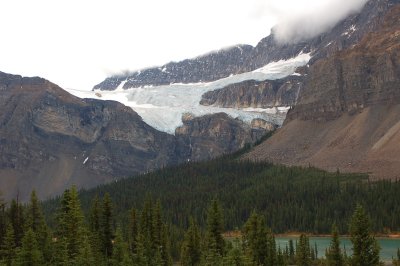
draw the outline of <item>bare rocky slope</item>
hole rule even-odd
[[[199,104],[206,105],[212,105],[227,108],[246,108],[250,107],[259,108],[267,108],[287,106],[293,106],[296,102],[299,92],[303,85],[303,76],[290,76],[283,79],[259,81],[251,80],[245,81],[227,86],[223,88],[208,92],[202,95],[202,99]]]
[[[292,165],[312,165],[334,171],[369,172],[374,178],[400,178],[400,22],[400,5],[396,5],[384,16],[377,30],[365,36],[358,44],[351,48],[337,52],[327,58],[317,60],[310,66],[304,88],[301,90],[297,104],[289,113],[283,127],[271,138],[253,151],[244,157],[256,160],[267,160]]]
[[[56,85],[42,78],[27,78],[0,72],[0,189],[7,198],[14,197],[19,193],[21,199],[26,199],[32,188],[36,189],[41,198],[58,194],[73,183],[80,187],[90,187],[124,177],[189,160],[204,160],[226,153],[231,153],[242,147],[248,142],[254,142],[265,133],[265,129],[257,129],[258,134],[251,134],[252,129],[236,120],[220,114],[193,120],[187,119],[183,127],[176,136],[161,132],[144,123],[139,115],[130,108],[116,102],[85,99],[80,99],[71,95]],[[203,119],[207,123],[212,120],[212,129],[205,129],[196,125],[204,124]],[[219,141],[222,136],[224,142]]]

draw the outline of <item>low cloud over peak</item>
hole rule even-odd
[[[275,16],[278,22],[274,29],[274,33],[278,41],[282,43],[292,43],[311,38],[316,36],[334,27],[339,22],[351,14],[359,12],[368,1],[369,0],[321,0],[317,1],[307,0],[268,0],[261,5],[264,10],[266,15]]]

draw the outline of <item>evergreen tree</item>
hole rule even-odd
[[[227,255],[224,259],[223,265],[226,266],[242,266],[249,265],[249,261],[247,260],[246,259],[241,249],[238,245],[238,243],[237,242],[236,246],[229,250],[229,251]]]
[[[295,260],[295,252],[294,243],[292,239],[289,239],[289,257],[288,255],[289,259],[289,264],[294,264]]]
[[[24,266],[40,266],[44,264],[43,258],[38,246],[38,244],[36,240],[35,233],[31,230],[33,229],[28,229],[28,230],[22,240],[22,245],[17,255],[17,265]]]
[[[110,195],[106,193],[103,200],[102,217],[101,221],[102,235],[102,245],[104,254],[108,257],[111,257],[113,250],[113,246],[112,241],[114,237],[113,228],[113,222],[112,205]]]
[[[201,265],[208,266],[219,266],[222,264],[223,260],[222,261],[223,258],[221,254],[220,255],[219,250],[215,241],[215,239],[211,238],[207,241],[207,247],[205,251],[203,253],[203,258],[201,264]]]
[[[12,200],[11,203],[9,210],[9,220],[11,223],[13,227],[16,246],[19,247],[21,246],[22,236],[23,238],[24,226],[23,206],[19,203],[17,196],[17,200]]]
[[[79,252],[74,262],[74,265],[81,266],[89,266],[96,265],[96,261],[94,257],[90,243],[89,239],[86,234],[83,239],[82,246],[80,247]]]
[[[70,261],[68,251],[68,245],[66,240],[65,237],[60,237],[62,238],[58,238],[53,242],[52,249],[53,247],[51,255],[52,253],[51,265],[60,266],[68,266],[71,264]]]
[[[344,265],[344,261],[342,253],[340,248],[340,244],[338,230],[338,229],[335,223],[332,227],[332,239],[329,247],[326,253],[327,264],[330,266],[342,266]]]
[[[287,262],[285,256],[280,247],[281,246],[278,246],[277,257],[276,265],[279,266],[286,266],[287,264]]]
[[[98,195],[96,194],[93,200],[92,201],[89,218],[89,228],[91,232],[100,232],[101,224],[101,207]]]
[[[215,251],[219,256],[223,256],[224,252],[225,242],[222,235],[224,227],[223,224],[223,214],[218,202],[215,200],[213,200],[208,210],[207,215],[207,220],[206,243],[206,249],[215,249]]]
[[[392,262],[394,266],[400,266],[400,248],[398,248],[397,253],[397,258],[392,260],[394,261]]]
[[[89,228],[90,232],[89,235],[91,248],[91,252],[92,252],[95,259],[95,263],[98,265],[103,258],[104,254],[103,249],[102,237],[101,224],[101,219],[102,215],[101,210],[101,204],[98,195],[96,194],[93,199],[92,202],[89,215]]]
[[[129,239],[128,237],[129,243],[129,247],[132,254],[134,254],[136,253],[136,249],[137,243],[136,243],[139,231],[139,227],[137,213],[136,209],[132,208],[130,212],[129,229],[128,228],[129,234]]]
[[[169,234],[168,227],[165,225],[163,225],[161,235],[161,245],[158,250],[160,251],[163,263],[164,266],[168,266],[172,265],[172,260],[170,246]]]
[[[144,244],[144,237],[140,232],[137,237],[136,244],[136,248],[133,258],[134,265],[141,266],[147,266],[148,264],[148,260],[149,260],[146,256],[146,252]]]
[[[277,258],[276,245],[275,238],[271,231],[269,230],[268,229],[267,236],[267,254],[266,265],[274,266],[277,265]]]
[[[115,236],[113,251],[111,262],[111,265],[115,266],[119,266],[132,265],[133,262],[131,258],[129,250],[128,245],[124,240],[122,236],[121,228],[117,228]]]
[[[248,255],[256,265],[276,265],[276,247],[275,240],[271,232],[266,228],[265,224],[264,219],[257,214],[258,213],[253,212],[244,226],[242,230],[243,236],[244,247]]]
[[[26,224],[26,228],[28,229],[30,228],[35,233],[39,248],[43,255],[45,260],[49,260],[51,257],[51,247],[50,249],[51,241],[51,237],[48,226],[45,221],[43,213],[38,199],[35,191],[33,190],[31,194],[30,201],[27,207]]]
[[[370,221],[361,205],[358,205],[355,210],[350,223],[350,227],[351,241],[353,245],[353,254],[351,258],[351,265],[358,266],[370,266],[379,265],[379,251],[380,249],[378,244],[374,237],[371,234]]]
[[[197,225],[191,217],[189,227],[184,237],[184,239],[181,250],[181,265],[184,266],[192,266],[199,265],[201,258],[200,232]]]
[[[63,195],[61,202],[61,207],[60,211],[58,215],[58,223],[57,238],[62,239],[66,241],[69,258],[70,258],[73,262],[78,255],[83,242],[83,239],[86,233],[84,229],[83,216],[77,191],[75,185],[70,190],[66,190]]]
[[[15,239],[13,227],[10,223],[7,227],[6,234],[3,240],[0,251],[0,257],[1,257],[4,264],[8,266],[11,266],[15,258]]]
[[[311,265],[311,255],[310,250],[309,239],[305,234],[301,234],[298,242],[296,248],[296,265],[301,266],[307,266]]]
[[[158,250],[162,244],[161,242],[162,238],[163,222],[162,223],[161,212],[161,204],[158,200],[157,202],[152,209],[152,228],[151,232],[152,234],[151,238],[154,250]]]

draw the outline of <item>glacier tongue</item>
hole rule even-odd
[[[309,54],[300,54],[296,57],[288,60],[284,60],[270,63],[263,67],[254,71],[235,75],[212,82],[205,83],[183,84],[174,84],[159,86],[149,86],[123,90],[124,81],[115,91],[81,91],[70,89],[69,92],[74,95],[81,98],[91,98],[107,100],[114,100],[130,107],[138,113],[147,124],[161,131],[174,134],[176,128],[182,125],[182,115],[186,113],[190,113],[195,116],[201,116],[221,112],[226,113],[234,118],[238,118],[249,123],[255,118],[260,118],[278,125],[282,124],[287,112],[287,108],[272,108],[268,109],[252,108],[241,109],[225,108],[210,106],[203,106],[199,104],[202,95],[206,92],[221,88],[231,84],[238,83],[247,80],[255,80],[259,81],[280,79],[286,77],[295,73],[296,68],[307,64],[311,58]]]

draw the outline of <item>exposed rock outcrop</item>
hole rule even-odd
[[[253,143],[260,139],[264,135],[269,131],[265,129],[267,124],[264,120],[264,129],[261,125],[261,122],[253,128],[241,121],[236,119],[233,119],[223,112],[215,114],[192,118],[193,117],[188,116],[183,121],[184,124],[180,127],[176,129],[175,134],[182,146],[187,147],[189,152],[187,155],[188,159],[193,160],[203,160],[215,157],[215,154],[228,154],[238,150],[239,147],[242,148],[248,143]]]
[[[303,76],[290,76],[286,78],[278,80],[272,80],[260,81],[250,80],[230,85],[226,87],[205,93],[202,97],[200,104],[205,105],[211,105],[229,108],[245,108],[249,107],[260,108],[269,108],[281,106],[293,106],[295,103],[300,90],[303,84]]]

